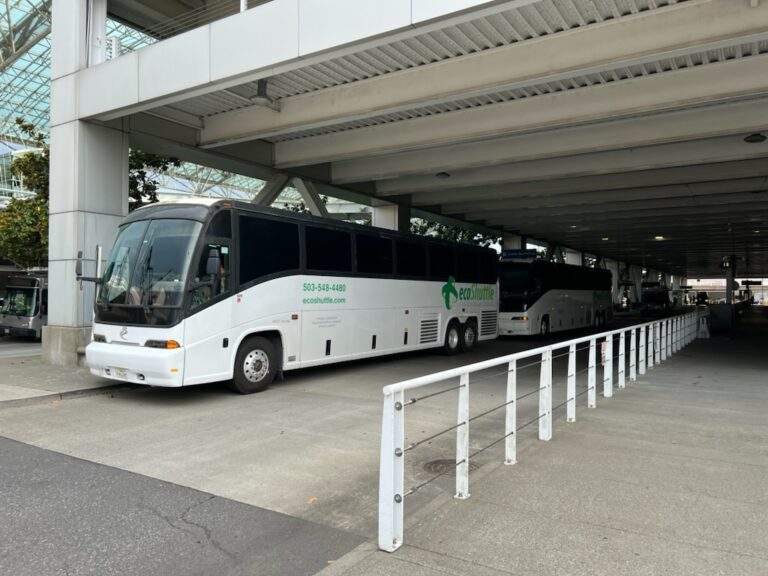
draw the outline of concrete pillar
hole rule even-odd
[[[520,235],[505,233],[502,236],[502,250],[518,250],[523,248],[523,239]]]
[[[580,266],[582,265],[582,253],[578,251],[569,248],[565,248],[564,251],[565,263]]]
[[[389,204],[391,205],[377,206],[373,207],[372,222],[374,226],[402,232],[410,232],[410,205],[406,204]]]
[[[642,274],[642,268],[639,266],[632,265],[629,269],[630,280],[632,281],[635,287],[634,301],[639,304],[642,300],[642,283],[643,279]]]
[[[612,276],[612,299],[613,303],[618,303],[621,298],[619,287],[620,276],[619,278],[619,264],[617,261],[609,259],[605,259],[604,264],[605,268],[611,272]]]
[[[128,209],[128,137],[123,132],[78,120],[76,113],[77,84],[73,73],[87,66],[89,56],[88,25],[89,12],[87,0],[52,0],[52,87],[50,145],[49,296],[48,324],[43,333],[43,353],[46,361],[58,365],[75,365],[78,361],[77,350],[88,342],[93,310],[93,285],[85,283],[81,289],[75,279],[75,261],[79,250],[84,253],[84,274],[93,275],[95,271],[95,246],[100,243],[107,252],[113,243],[118,226]]]

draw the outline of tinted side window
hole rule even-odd
[[[392,240],[374,235],[362,234],[356,234],[356,250],[357,272],[361,273],[380,274],[392,274],[393,268],[393,259]]]
[[[231,239],[231,212],[228,210],[222,210],[215,215],[211,221],[207,233],[208,237],[226,238]]]
[[[338,272],[351,272],[351,237],[349,232],[319,227],[307,226],[305,230],[307,262],[307,269],[312,270]]]
[[[239,253],[240,277],[240,283],[243,284],[271,274],[299,269],[299,240],[298,225],[292,222],[280,221],[243,215],[239,217],[240,255]]]
[[[482,283],[494,284],[497,280],[497,268],[498,258],[495,252],[487,251],[480,252],[479,265],[479,274],[478,281]]]
[[[454,250],[452,247],[438,244],[430,244],[428,247],[430,266],[430,278],[436,280],[447,280],[447,278],[455,275],[454,258]]]
[[[426,252],[423,243],[406,241],[396,241],[397,265],[397,274],[401,276],[414,277],[426,277]]]
[[[459,282],[473,282],[477,281],[477,275],[479,255],[475,250],[463,248],[457,249],[457,261],[456,280]]]

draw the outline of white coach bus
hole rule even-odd
[[[191,200],[147,206],[132,212],[122,224],[99,283],[91,343],[86,348],[87,362],[93,374],[120,381],[173,387],[228,380],[235,391],[249,394],[266,388],[278,372],[405,351],[440,347],[450,353],[469,350],[479,341],[496,338],[498,321],[497,255],[492,250],[269,209],[231,201]]]
[[[549,262],[542,260],[535,260],[528,262],[500,262],[499,267],[500,298],[499,303],[499,335],[534,335],[580,328],[604,326],[612,316],[612,276],[610,271],[606,270]]]

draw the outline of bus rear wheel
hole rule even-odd
[[[230,386],[232,390],[241,394],[251,394],[266,389],[273,380],[277,371],[277,355],[274,344],[267,338],[257,336],[250,338],[241,344],[236,357],[234,374]]]
[[[468,320],[463,326],[461,344],[461,350],[464,352],[468,352],[475,348],[477,341],[477,331],[475,323],[473,320]]]
[[[449,324],[446,333],[443,347],[443,351],[445,354],[452,355],[457,353],[461,350],[462,334],[461,326],[456,320],[452,320]]]

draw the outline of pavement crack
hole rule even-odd
[[[164,514],[157,509],[145,503],[141,503],[139,507],[148,511],[153,515],[163,521],[172,529],[196,538],[200,538],[200,530],[202,532],[205,542],[224,555],[231,563],[238,563],[237,556],[225,548],[218,540],[213,537],[212,530],[204,524],[193,521],[186,517],[198,507],[217,497],[211,494],[209,497],[189,505],[178,517],[168,516]],[[177,523],[183,523],[183,526],[178,525]]]

